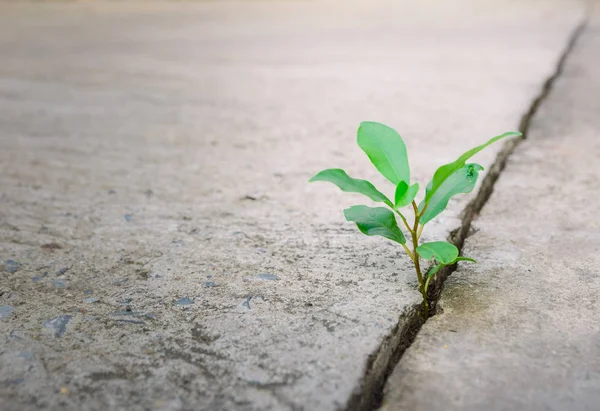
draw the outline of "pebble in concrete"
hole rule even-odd
[[[61,315],[54,318],[44,321],[43,325],[47,329],[53,333],[54,337],[62,337],[65,333],[67,331],[67,327],[69,323],[72,319],[72,315]]]
[[[14,311],[14,307],[9,305],[7,306],[0,306],[0,319],[3,318],[9,317],[13,312]]]
[[[52,282],[53,286],[57,288],[65,288],[67,285],[67,281],[63,279],[53,279]]]
[[[177,300],[176,300],[175,304],[185,306],[190,305],[194,303],[194,300],[188,297],[184,297]]]
[[[4,263],[4,268],[7,272],[12,273],[16,272],[19,269],[20,265],[17,261],[11,260],[6,260]]]
[[[258,275],[257,274],[257,278],[261,280],[274,281],[279,280],[279,278],[277,275],[271,274],[263,273]]]

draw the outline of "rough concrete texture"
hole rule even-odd
[[[397,247],[381,239],[366,239],[342,217],[342,207],[365,202],[326,185],[306,184],[312,173],[334,165],[385,186],[353,141],[358,123],[369,118],[395,126],[406,137],[416,180],[424,184],[437,166],[490,136],[513,128],[550,72],[570,32],[581,15],[581,7],[571,1],[454,1],[424,2],[268,2],[233,2],[0,4],[0,260],[4,266],[0,278],[0,409],[121,410],[331,410],[343,408],[351,393],[359,388],[367,361],[404,312],[420,300],[411,268]],[[425,239],[442,238],[459,223],[457,217],[469,197],[465,196],[424,233]],[[477,158],[485,166],[495,156],[492,149]]]
[[[534,119],[528,139],[519,146],[497,184],[495,192],[474,225],[476,233],[467,240],[464,253],[478,260],[480,264],[462,267],[448,279],[440,303],[443,313],[429,320],[388,381],[385,410],[597,410],[600,406],[600,273],[600,219],[600,168],[597,159],[600,154],[600,79],[597,68],[600,64],[600,15],[596,14],[578,42],[552,92]]]

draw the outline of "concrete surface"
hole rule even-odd
[[[309,177],[325,167],[344,167],[354,176],[372,179],[388,193],[392,193],[353,142],[359,121],[372,119],[390,124],[405,136],[416,179],[424,185],[436,167],[491,136],[515,127],[548,74],[582,13],[580,5],[571,1],[451,1],[425,2],[330,2],[0,3],[0,259],[4,267],[0,277],[0,409],[109,410],[331,410],[343,408],[351,394],[359,389],[368,359],[404,313],[420,301],[411,267],[399,248],[382,239],[365,238],[341,216],[344,207],[365,202],[326,185],[306,184]],[[443,238],[456,226],[467,195],[424,234],[426,240]],[[477,158],[484,166],[495,156],[492,149]]]
[[[591,411],[600,409],[600,264],[600,218],[600,166],[597,159],[600,154],[600,79],[597,68],[600,64],[600,15],[596,14],[567,61],[564,72],[533,122],[528,139],[523,142],[509,161],[490,200],[474,225],[476,233],[466,241],[465,254],[478,260],[480,264],[462,267],[448,279],[440,303],[444,312],[428,320],[388,381],[385,410],[522,410]]]

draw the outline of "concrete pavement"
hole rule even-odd
[[[330,410],[357,407],[382,379],[396,338],[420,300],[412,268],[397,247],[381,239],[366,239],[341,216],[344,207],[365,202],[324,185],[307,185],[308,178],[322,168],[338,166],[391,192],[354,143],[359,121],[377,120],[397,128],[407,142],[415,179],[425,185],[436,167],[497,133],[515,128],[554,66],[569,34],[582,17],[582,7],[571,1],[453,1],[437,2],[305,2],[152,2],[0,3],[0,258],[2,262],[0,310],[0,404],[2,409],[119,410]],[[426,240],[442,239],[460,225],[459,215],[470,197],[465,195],[423,233]],[[484,167],[492,161],[498,146],[476,158]]]
[[[466,242],[465,253],[480,261],[477,265],[460,267],[447,281],[440,303],[443,312],[428,321],[389,379],[384,410],[548,410],[591,411],[600,408],[600,250],[600,168],[597,159],[600,154],[600,79],[597,68],[600,64],[600,14],[595,14],[567,61],[564,71],[533,121],[529,136],[510,159],[492,196],[474,225],[476,232]]]

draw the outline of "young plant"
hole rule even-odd
[[[492,138],[487,142],[464,153],[457,160],[439,167],[426,187],[424,197],[419,204],[415,201],[419,188],[418,182],[411,185],[407,151],[402,137],[392,128],[376,122],[362,122],[358,130],[357,138],[358,145],[367,155],[377,170],[396,187],[393,202],[368,181],[352,178],[343,169],[329,169],[321,171],[308,181],[325,181],[333,183],[343,191],[363,194],[376,202],[382,203],[388,207],[369,207],[362,205],[356,205],[344,210],[345,219],[355,223],[360,231],[369,236],[381,236],[400,244],[413,262],[423,300],[424,315],[427,319],[429,308],[427,294],[430,280],[442,267],[455,264],[459,261],[476,262],[472,258],[459,256],[458,248],[449,242],[441,241],[419,243],[425,225],[442,212],[446,207],[451,197],[457,194],[471,192],[483,167],[475,163],[466,163],[467,160],[494,142],[507,137],[520,136],[519,132],[508,132]],[[435,262],[424,276],[420,263],[421,258]],[[409,236],[412,245],[409,249],[403,230],[398,226],[395,215],[399,216]],[[407,206],[411,206],[413,217],[411,225],[401,210]]]

